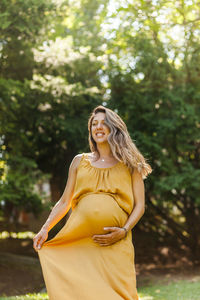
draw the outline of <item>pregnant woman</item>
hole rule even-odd
[[[75,156],[70,165],[67,183],[63,194],[52,210],[47,220],[35,237],[33,245],[39,256],[48,294],[50,300],[138,300],[134,259],[134,248],[132,242],[132,229],[143,215],[145,203],[144,196],[144,186],[143,179],[152,171],[150,166],[136,147],[130,137],[125,124],[118,114],[111,110],[102,106],[98,106],[93,111],[88,122],[90,153],[84,153]],[[72,213],[64,226],[55,237],[47,241],[49,231],[72,207]]]

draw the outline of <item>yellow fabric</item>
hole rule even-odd
[[[51,300],[138,300],[136,285],[136,278],[134,260],[134,248],[132,244],[132,234],[130,230],[127,237],[110,246],[100,246],[91,239],[92,235],[104,233],[103,227],[110,226],[116,226],[123,227],[127,219],[133,208],[134,203],[131,182],[131,176],[128,169],[121,161],[112,167],[106,168],[99,168],[92,166],[88,159],[88,155],[83,153],[78,169],[74,193],[72,201],[72,212],[67,222],[54,238],[44,243],[42,247],[38,252],[49,298]]]

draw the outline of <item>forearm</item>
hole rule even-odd
[[[80,162],[82,156],[78,155],[76,156],[75,156],[70,165],[69,169],[67,182],[64,190],[63,194],[60,199],[54,206],[48,218],[45,223],[42,227],[41,230],[45,231],[49,231],[66,215],[70,208],[75,186],[76,180],[77,168]]]
[[[52,210],[48,218],[45,223],[42,227],[42,228],[47,230],[49,231],[64,217],[69,210],[70,208],[70,204],[66,202],[64,202],[60,199],[55,205]]]
[[[136,205],[133,210],[123,227],[128,231],[132,229],[138,222],[141,218],[144,213],[144,207],[141,205]]]

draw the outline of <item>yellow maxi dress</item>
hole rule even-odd
[[[83,153],[77,172],[77,176],[72,201],[72,213],[63,228],[59,231],[55,237],[50,240],[45,242],[38,253],[49,298],[51,300],[138,300],[136,285],[136,277],[134,259],[134,247],[132,243],[132,234],[130,230],[127,237],[109,246],[101,246],[92,240],[93,234],[101,234],[105,233],[102,227],[111,226],[123,227],[127,219],[133,208],[134,202],[131,181],[131,175],[127,167],[123,163],[119,162],[112,167],[104,168],[99,168],[92,165],[88,158],[88,153]]]

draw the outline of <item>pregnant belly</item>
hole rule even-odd
[[[123,210],[120,207],[114,198],[108,194],[102,193],[96,194],[91,194],[83,196],[78,203],[72,212],[67,222],[59,234],[60,237],[64,237],[68,240],[75,240],[81,238],[90,237],[95,234],[102,234],[106,232],[102,229],[107,226],[112,227],[114,226],[119,227],[123,227],[128,217],[127,213]]]
[[[72,214],[76,215],[77,219],[79,224],[80,222],[80,227],[84,228],[87,232],[88,235],[104,233],[103,227],[109,226],[113,226],[122,227],[127,219],[127,215],[119,206],[115,199],[111,195],[103,193],[96,194],[90,194],[83,197],[81,199]]]
[[[55,238],[50,241],[46,242],[46,244],[61,244],[65,242],[75,241],[84,238],[92,237],[95,234],[101,234],[105,233],[103,227],[112,227],[114,226],[119,227],[123,227],[128,217],[127,213],[122,209],[120,207],[116,201],[111,195],[103,193],[98,193],[96,194],[91,194],[83,196],[82,197],[72,212],[69,218],[64,226]]]

